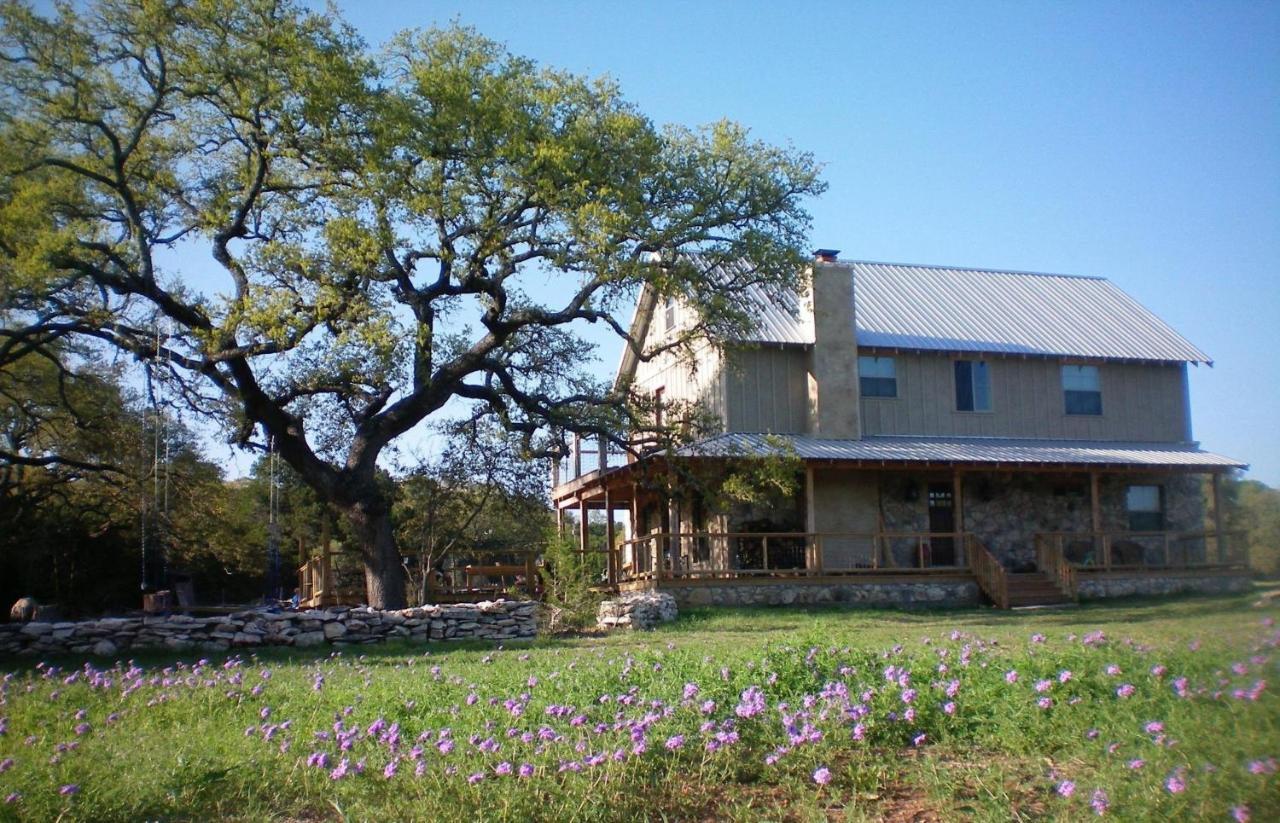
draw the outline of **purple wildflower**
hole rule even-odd
[[[1056,787],[1056,792],[1061,796],[1065,798],[1069,798],[1074,794],[1076,786],[1071,780],[1064,780]]]
[[[823,766],[816,769],[811,777],[816,784],[825,786],[830,783],[832,779],[832,775],[830,771],[827,767]]]
[[[63,796],[70,796],[79,793],[81,787],[77,784],[67,784],[59,787],[59,794]]]
[[[1090,803],[1096,815],[1103,816],[1109,808],[1109,798],[1107,794],[1103,789],[1100,788],[1095,790]]]

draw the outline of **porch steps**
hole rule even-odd
[[[1043,572],[1032,572],[1028,573],[1008,573],[1006,577],[1008,604],[1010,608],[1057,606],[1074,605],[1073,599],[1066,594]]]

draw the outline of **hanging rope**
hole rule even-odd
[[[279,459],[275,437],[268,436],[269,453],[268,458],[269,489],[268,554],[268,567],[267,571],[268,597],[277,601],[281,600],[283,595],[280,578],[281,562],[279,547],[280,530],[279,517],[280,496],[278,475]]]
[[[152,459],[151,474],[152,487],[150,498],[143,492],[140,496],[140,587],[145,592],[154,582],[158,588],[167,576],[167,553],[165,549],[165,531],[169,515],[171,446],[163,406],[166,401],[164,371],[154,371],[164,351],[163,343],[167,336],[161,332],[161,324],[157,320],[155,328],[155,347],[153,360],[143,365],[147,397],[151,407],[153,427],[149,437],[144,426],[142,442],[144,450],[150,446]],[[150,567],[158,559],[160,567],[158,578],[153,581]]]

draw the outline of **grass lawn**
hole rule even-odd
[[[1231,597],[1010,614],[983,610],[916,612],[803,609],[699,610],[656,632],[489,647],[382,645],[312,653],[281,651],[222,658],[139,656],[132,661],[0,661],[0,820],[708,820],[1079,820],[1099,814],[1121,820],[1280,820],[1280,712],[1277,608],[1251,608],[1252,597]]]

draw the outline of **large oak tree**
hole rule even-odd
[[[823,189],[809,155],[756,142],[740,126],[724,122],[696,130],[655,127],[608,82],[541,67],[466,28],[406,32],[375,53],[333,15],[316,15],[284,0],[102,0],[82,11],[65,6],[44,17],[20,2],[0,2],[0,265],[4,346],[30,348],[69,337],[123,350],[169,378],[191,410],[222,419],[235,440],[248,446],[263,432],[310,487],[347,518],[363,549],[369,603],[394,608],[405,600],[386,487],[376,481],[379,456],[407,431],[465,406],[524,436],[529,455],[555,453],[569,431],[619,432],[634,407],[622,391],[591,377],[592,324],[626,340],[628,311],[642,283],[698,308],[698,321],[663,339],[663,346],[681,348],[707,334],[728,335],[751,324],[747,287],[793,288],[800,273],[808,220],[802,201]]]

